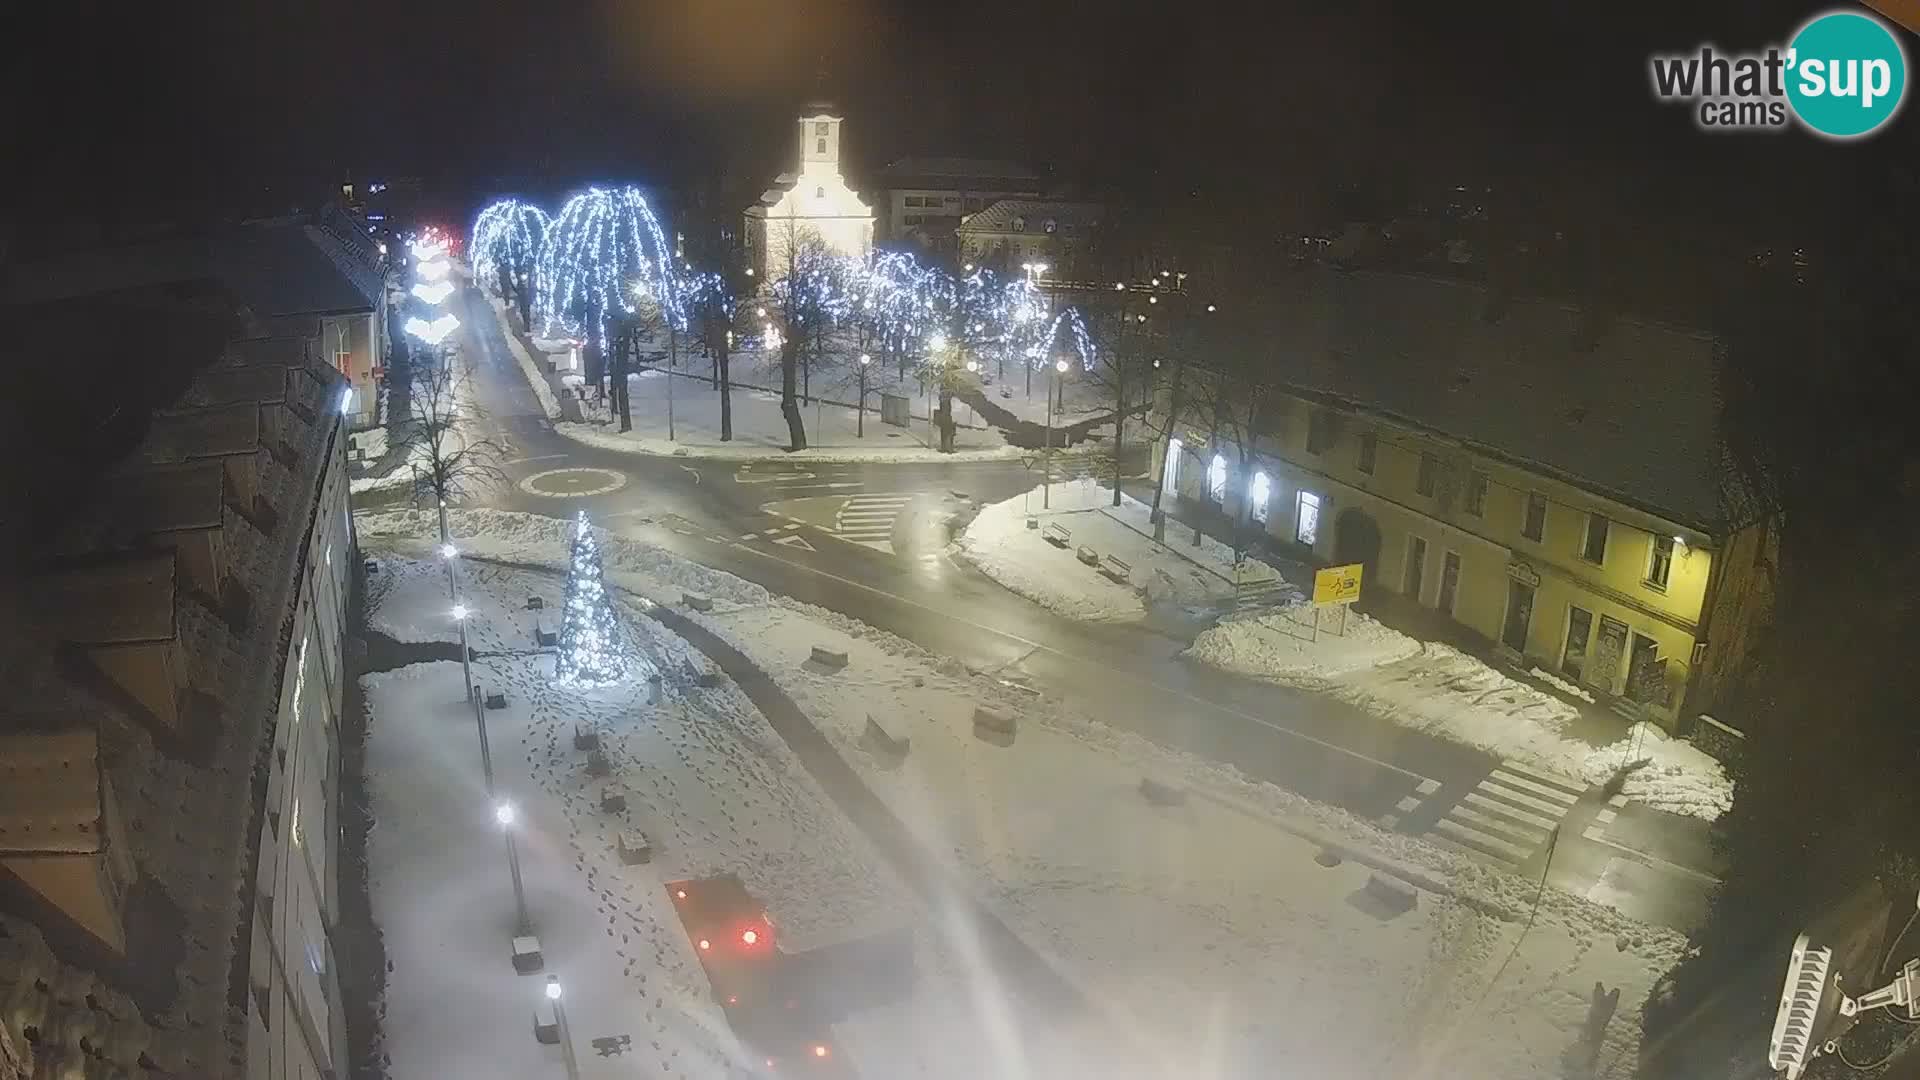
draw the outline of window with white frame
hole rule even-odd
[[[1212,458],[1208,468],[1208,496],[1214,503],[1224,503],[1227,483],[1227,463],[1223,455],[1215,454]]]
[[[1183,445],[1182,440],[1176,437],[1169,440],[1163,466],[1162,488],[1177,495]]]
[[[1667,586],[1670,576],[1672,562],[1676,546],[1676,538],[1658,535],[1650,536],[1649,559],[1644,583],[1651,587],[1664,590]]]
[[[1297,500],[1295,539],[1299,544],[1311,547],[1316,543],[1321,510],[1321,500],[1318,494],[1303,490],[1298,493]]]
[[[1597,513],[1590,513],[1581,551],[1581,557],[1587,561],[1598,565],[1604,563],[1609,529],[1609,522],[1607,518]]]

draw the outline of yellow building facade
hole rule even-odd
[[[1367,595],[1391,594],[1453,621],[1522,669],[1536,667],[1588,690],[1621,713],[1676,727],[1710,705],[1711,691],[1745,645],[1747,626],[1766,606],[1747,581],[1756,524],[1736,531],[1707,510],[1708,484],[1677,482],[1683,469],[1704,476],[1715,460],[1660,461],[1677,443],[1660,426],[1687,422],[1671,403],[1644,405],[1631,378],[1616,378],[1617,402],[1597,395],[1610,381],[1591,372],[1552,382],[1544,366],[1598,364],[1601,374],[1627,375],[1626,358],[1652,364],[1711,363],[1711,352],[1697,336],[1632,327],[1611,347],[1550,354],[1558,324],[1521,315],[1508,326],[1436,326],[1428,355],[1404,346],[1386,349],[1384,363],[1356,351],[1393,344],[1371,330],[1395,322],[1392,300],[1411,294],[1416,313],[1431,310],[1435,292],[1455,298],[1472,319],[1474,290],[1416,279],[1389,283],[1340,281],[1332,289],[1363,289],[1373,304],[1369,335],[1343,339],[1339,307],[1321,302],[1288,313],[1317,351],[1316,363],[1291,366],[1284,340],[1274,370],[1285,390],[1270,391],[1252,463],[1242,465],[1239,446],[1190,406],[1153,462],[1169,490],[1194,509],[1213,508],[1264,532],[1275,548],[1317,565],[1364,564]],[[1497,377],[1504,357],[1533,364],[1533,387]],[[1711,394],[1682,408],[1706,405],[1685,438],[1712,437]],[[1501,398],[1449,399],[1462,384],[1499,385]],[[1751,553],[1723,566],[1730,541]],[[1580,405],[1562,408],[1569,382]],[[1342,397],[1319,387],[1348,387],[1356,396]],[[1560,436],[1556,427],[1581,426],[1578,436]]]

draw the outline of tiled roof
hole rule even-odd
[[[1618,318],[1592,328],[1580,310],[1557,302],[1516,298],[1490,319],[1486,289],[1470,283],[1412,275],[1341,271],[1316,267],[1284,280],[1261,316],[1288,384],[1370,409],[1559,474],[1578,485],[1691,526],[1708,529],[1720,519],[1715,348],[1707,334]]]
[[[1057,222],[1060,232],[1081,233],[1097,225],[1102,217],[1103,206],[1094,203],[1020,199],[1001,199],[977,213],[967,216],[959,228],[960,233],[981,232],[1016,232],[1045,233],[1044,223],[1050,220]],[[1024,219],[1025,230],[1016,230],[1016,219]]]
[[[89,729],[54,733],[0,736],[0,853],[85,853],[100,850],[103,834],[97,733]]]
[[[905,157],[890,163],[880,171],[879,178],[883,181],[944,179],[949,180],[998,180],[1036,183],[1042,178],[1030,168],[1011,161],[960,157]]]
[[[362,281],[363,275],[345,268],[346,251],[323,230],[302,221],[255,223],[224,233],[214,244],[213,262],[216,274],[258,317],[304,314],[336,314],[375,311],[380,288],[378,275]]]

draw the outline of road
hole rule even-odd
[[[849,615],[977,668],[1065,698],[1107,723],[1365,817],[1512,868],[1651,922],[1688,929],[1702,917],[1713,868],[1701,823],[1608,800],[1604,793],[1386,722],[1327,696],[1237,678],[1180,660],[1193,628],[1088,624],[1057,617],[945,555],[947,516],[972,501],[1002,500],[1029,489],[1038,479],[1018,461],[834,465],[769,458],[745,463],[640,455],[586,446],[554,433],[487,304],[470,290],[460,298],[464,345],[474,362],[476,395],[514,486],[489,501],[502,508],[564,517],[581,508],[607,527],[761,584],[772,591]]]

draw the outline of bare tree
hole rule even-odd
[[[777,268],[777,277],[769,283],[766,321],[778,332],[782,374],[781,409],[789,428],[791,451],[808,447],[800,401],[800,371],[807,345],[831,323],[842,300],[844,261],[813,228],[798,225],[791,217],[769,231],[770,265]]]
[[[498,444],[479,433],[484,414],[472,400],[467,366],[454,350],[415,349],[410,368],[410,413],[402,425],[403,434],[398,441],[413,476],[411,487],[417,498],[433,498],[438,511],[442,544],[450,543],[445,510],[451,502],[503,485],[507,478],[500,466],[503,455]]]
[[[1238,483],[1243,488],[1235,510],[1235,554],[1245,549],[1252,505],[1245,488],[1254,472],[1260,438],[1275,434],[1283,405],[1280,360],[1272,351],[1269,335],[1258,334],[1246,319],[1215,315],[1202,323],[1202,332],[1195,335],[1196,354],[1185,363],[1186,393],[1194,404],[1188,415],[1211,431],[1215,442],[1226,441],[1235,449],[1236,464],[1228,484]],[[1225,492],[1221,494],[1222,509],[1227,509]]]
[[[1128,421],[1134,414],[1146,412],[1151,407],[1154,377],[1163,359],[1167,317],[1175,308],[1172,295],[1152,304],[1142,294],[1120,291],[1095,318],[1094,337],[1099,346],[1092,365],[1084,374],[1084,380],[1099,388],[1114,408],[1113,473],[1112,506],[1120,506]]]

